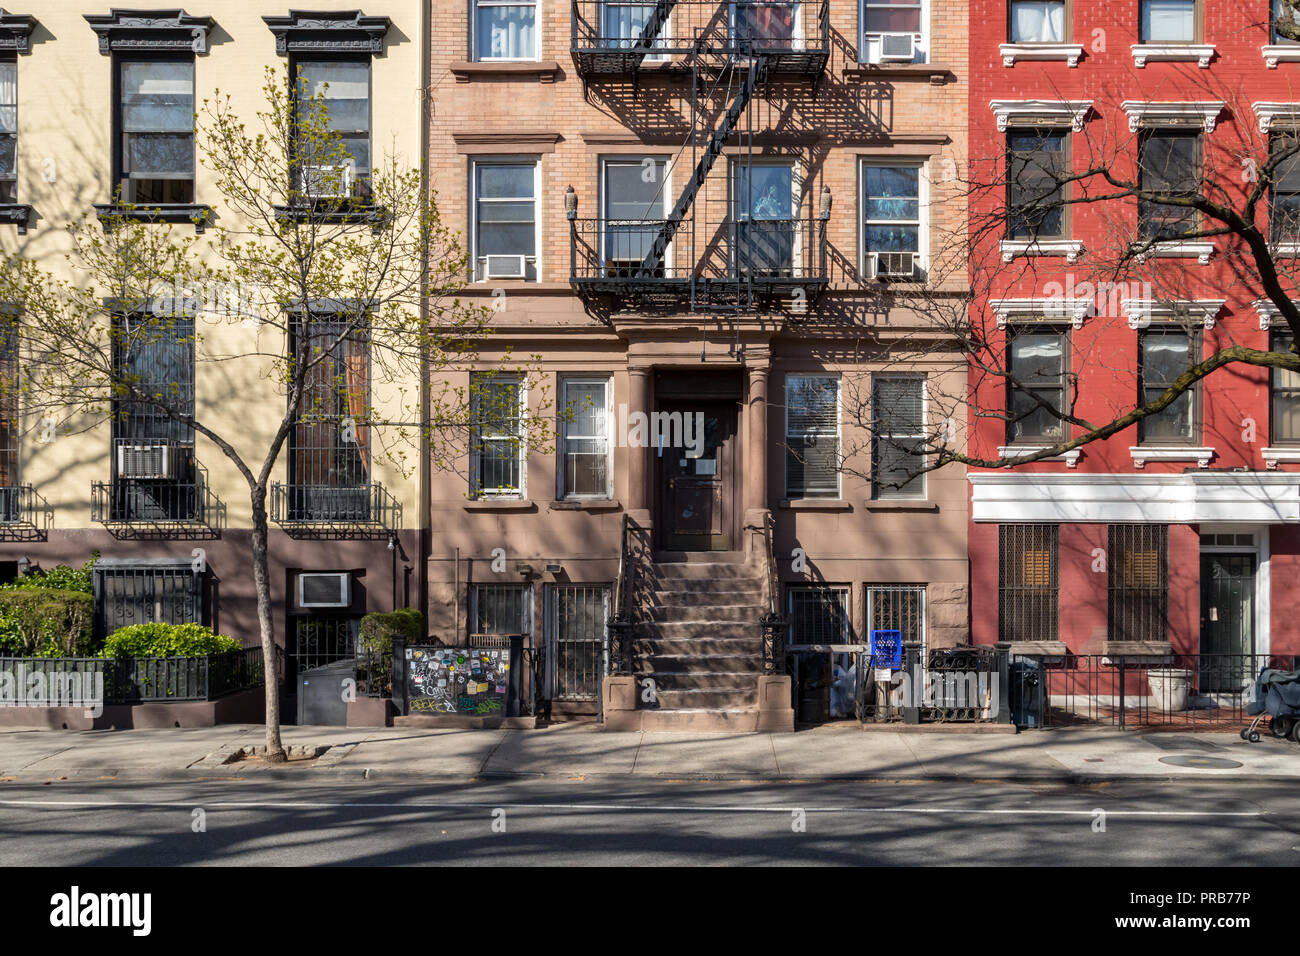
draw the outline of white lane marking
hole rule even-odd
[[[592,811],[609,812],[720,813],[773,813],[788,814],[797,809],[810,813],[877,814],[905,814],[1093,816],[1096,809],[1043,809],[932,807],[770,806],[598,804],[586,803],[516,803],[498,802],[474,803],[330,802],[208,801],[196,798],[190,801],[170,801],[112,802],[68,800],[0,800],[0,806],[112,809],[140,809],[144,808],[187,809],[200,804],[206,808],[255,810],[260,809],[391,809],[425,811],[436,810],[482,810],[487,809]],[[1263,817],[1268,811],[1164,810],[1107,810],[1106,816],[1153,817]]]

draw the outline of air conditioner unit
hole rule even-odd
[[[168,479],[174,477],[176,464],[174,452],[168,445],[160,443],[151,444],[117,445],[117,470],[119,478],[140,479]]]
[[[352,173],[352,166],[314,165],[302,167],[302,184],[305,195],[313,199],[336,199],[347,198],[351,195]]]
[[[490,279],[496,278],[507,279],[522,279],[526,277],[526,257],[522,255],[485,255],[484,260],[484,277]]]
[[[335,573],[300,573],[298,577],[298,606],[304,608],[343,608],[351,605],[350,584],[351,575],[347,572]]]
[[[906,33],[898,34],[889,33],[880,35],[880,60],[910,62],[914,59],[915,51],[915,35]]]
[[[912,280],[915,276],[916,254],[911,252],[877,252],[872,254],[874,259],[874,277],[883,280]]]

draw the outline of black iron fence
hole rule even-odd
[[[336,486],[274,483],[271,487],[271,520],[279,524],[334,525],[373,525],[385,528],[394,528],[400,505],[379,483],[340,487]]]
[[[940,723],[945,722],[1009,722],[1011,714],[1008,655],[997,648],[981,646],[926,650],[916,643],[903,645],[901,667],[895,669],[866,652],[855,655],[857,715],[864,722]]]
[[[209,701],[264,684],[267,675],[260,646],[218,654],[187,658],[0,658],[0,672],[14,695],[9,699],[0,698],[0,706],[67,706],[101,702],[107,704],[129,704],[153,702]],[[278,678],[281,668],[277,649],[275,672]]]

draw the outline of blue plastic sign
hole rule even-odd
[[[902,634],[900,630],[871,630],[871,650],[873,661],[873,667],[880,668],[901,669],[902,663]]]

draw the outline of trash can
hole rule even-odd
[[[299,673],[297,693],[297,723],[330,726],[347,726],[346,681],[355,679],[356,660],[346,659]]]

